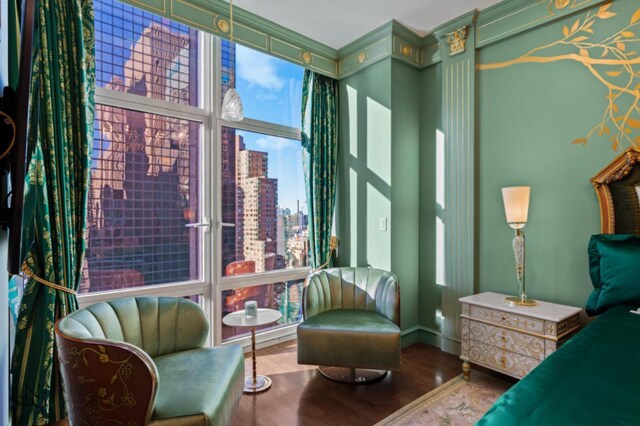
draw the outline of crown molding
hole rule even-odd
[[[435,35],[437,39],[442,40],[446,34],[456,30],[464,26],[473,26],[477,20],[478,11],[474,9],[450,21],[435,28],[431,33]]]
[[[512,0],[498,3],[480,12],[478,18],[476,26],[476,47],[481,48],[537,27],[599,5],[612,0],[584,0],[575,4],[568,4],[558,9],[556,5],[545,0]]]
[[[442,57],[439,40],[448,33],[468,24],[475,32],[475,46],[469,48],[481,48],[564,17],[604,3],[609,0],[583,0],[579,3],[558,8],[547,0],[505,0],[482,11],[473,10],[437,27],[428,35],[421,37],[410,29],[393,20],[379,27],[338,50],[332,48],[238,7],[234,7],[234,40],[241,44],[278,57],[334,78],[343,78],[386,58],[392,58],[419,68],[423,68],[439,63]],[[120,0],[124,2],[226,39],[229,39],[229,4],[221,0]]]

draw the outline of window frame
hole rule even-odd
[[[215,247],[214,252],[214,272],[215,278],[213,293],[214,310],[213,317],[214,341],[216,345],[238,344],[244,347],[250,346],[251,342],[250,336],[243,336],[222,341],[222,291],[234,290],[239,288],[271,284],[277,282],[305,279],[311,270],[309,266],[230,276],[223,276],[222,271],[222,229],[224,225],[222,221],[222,180],[220,162],[221,156],[222,127],[263,134],[269,136],[281,137],[301,142],[302,138],[300,129],[284,125],[249,118],[245,118],[239,122],[226,121],[221,118],[221,101],[214,104],[216,132],[215,161],[215,197],[218,208],[215,209],[216,220],[214,230]],[[295,338],[297,324],[290,324],[270,330],[257,332],[256,339],[258,343],[272,342],[274,344]],[[215,47],[215,62],[214,66],[215,80],[213,95],[214,99],[222,100],[221,85],[222,76],[221,52],[221,38],[213,36]]]
[[[201,124],[199,187],[200,195],[200,222],[208,221],[210,226],[198,229],[200,233],[200,279],[187,281],[77,294],[80,307],[117,298],[149,295],[171,297],[182,297],[202,295],[201,304],[211,323],[207,344],[214,345],[241,344],[246,350],[251,344],[250,336],[243,336],[222,341],[222,292],[245,287],[265,285],[279,282],[305,279],[311,270],[309,266],[232,276],[222,276],[222,211],[221,141],[223,127],[301,141],[301,130],[294,127],[247,118],[240,122],[229,122],[221,119],[222,80],[221,53],[221,38],[198,29],[198,66],[199,106],[193,106],[116,91],[101,87],[95,87],[95,104],[117,107],[193,121]],[[297,324],[290,324],[257,333],[257,341],[262,346],[274,344],[295,338]]]
[[[199,153],[200,158],[199,183],[199,222],[207,221],[212,215],[212,202],[211,191],[204,187],[212,180],[211,160],[214,132],[213,101],[205,95],[211,91],[211,82],[214,73],[212,67],[213,62],[212,39],[209,34],[199,31],[198,36],[198,73],[199,77],[198,86],[200,106],[198,107],[111,90],[103,87],[95,87],[95,104],[122,108],[197,122],[201,125]],[[212,242],[210,227],[206,228],[196,228],[200,234],[200,279],[162,284],[78,294],[77,297],[80,308],[96,303],[123,297],[129,297],[149,295],[164,297],[182,297],[202,295],[201,305],[209,318],[213,318],[212,288],[213,276],[211,270],[206,264],[205,259],[211,258]],[[214,341],[210,332],[207,344]]]

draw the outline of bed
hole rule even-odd
[[[591,277],[595,288],[587,303],[586,311],[599,316],[497,400],[493,406],[477,424],[481,426],[546,425],[640,425],[640,315],[629,312],[640,308],[640,236],[640,161],[640,152],[629,148],[592,179],[598,196],[601,212],[601,234],[592,237],[589,247]]]

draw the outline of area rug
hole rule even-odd
[[[508,382],[474,371],[471,375],[469,381],[465,381],[462,374],[440,386],[404,407],[380,422],[375,426],[399,426],[418,425],[459,426],[474,425],[503,393],[512,385]]]

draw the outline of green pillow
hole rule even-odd
[[[587,302],[586,311],[590,316],[599,314],[616,305],[623,304],[630,304],[640,308],[640,237],[635,235],[617,234],[603,235],[592,235],[588,247],[590,274],[594,289]]]

